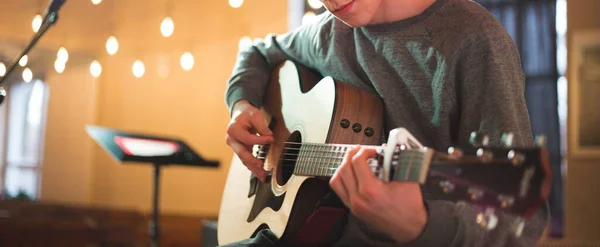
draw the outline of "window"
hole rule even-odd
[[[8,112],[5,122],[7,126],[5,145],[6,152],[3,172],[4,178],[4,189],[9,195],[14,197],[19,193],[26,193],[31,199],[37,199],[39,195],[39,185],[43,151],[43,142],[48,93],[48,86],[43,82],[38,80],[27,83],[17,83],[12,85],[9,90],[6,104]]]
[[[568,92],[566,75],[565,74],[567,66],[567,46],[566,42],[567,22],[567,7],[566,0],[557,0],[556,11],[557,55],[557,70],[559,78],[557,82],[558,102],[558,110],[560,127],[561,145],[561,151],[563,163],[562,172],[564,177],[566,163],[567,133],[566,125],[567,119],[567,100]]]
[[[549,201],[552,218],[552,222],[549,233],[553,237],[561,237],[563,233],[563,174],[566,157],[565,153],[566,137],[566,109],[567,101],[566,81],[564,74],[566,67],[566,0],[475,0],[495,16],[498,21],[504,26],[515,42],[521,55],[523,68],[526,78],[526,98],[529,110],[533,134],[543,134],[547,136],[547,146],[553,171],[553,182]]]

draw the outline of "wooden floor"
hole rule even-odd
[[[149,246],[149,216],[135,211],[113,210],[94,208],[16,201],[1,200],[0,205],[0,246],[4,247],[55,246],[67,247],[117,246]],[[174,247],[179,246],[202,246],[203,220],[215,220],[211,218],[192,216],[162,215],[161,220],[161,237],[160,246]]]

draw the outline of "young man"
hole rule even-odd
[[[521,69],[519,54],[507,32],[484,8],[469,0],[323,0],[328,12],[320,15],[317,22],[281,35],[270,35],[239,53],[226,93],[226,101],[232,115],[227,131],[227,143],[254,174],[264,180],[263,164],[250,153],[252,145],[268,143],[273,139],[259,109],[272,69],[284,60],[292,60],[338,80],[378,93],[384,102],[386,131],[403,126],[426,146],[442,151],[454,144],[468,144],[469,135],[473,130],[488,134],[492,145],[500,145],[502,133],[510,132],[514,134],[514,145],[523,146],[533,144],[528,114],[524,96],[524,76]],[[336,246],[534,246],[545,228],[546,214],[543,209],[531,220],[526,222],[522,236],[516,237],[511,228],[514,218],[508,215],[499,215],[498,227],[490,231],[482,229],[476,222],[476,211],[468,205],[438,200],[430,196],[416,184],[394,182],[385,184],[376,179],[367,167],[366,159],[374,154],[373,150],[357,148],[347,154],[344,161],[330,181],[331,187],[351,212],[347,224]],[[267,232],[238,245],[268,246],[277,241]]]

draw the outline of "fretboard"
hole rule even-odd
[[[356,145],[327,144],[307,143],[303,143],[300,149],[296,160],[296,164],[294,170],[294,174],[299,175],[328,177],[333,175],[338,167],[341,163],[346,152]]]
[[[329,177],[333,175],[342,161],[346,153],[356,145],[331,144],[303,143],[298,150],[298,146],[290,145],[285,148],[290,151],[295,149],[294,157],[287,156],[286,159],[290,158],[295,159],[295,165],[293,173],[296,175]],[[398,148],[392,157],[391,163],[396,168],[395,175],[393,179],[398,180],[418,180],[422,179],[424,166],[422,166],[429,157],[424,150],[399,150]],[[379,146],[371,146],[376,148]]]

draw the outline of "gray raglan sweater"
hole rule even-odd
[[[226,93],[226,102],[230,109],[237,100],[246,99],[256,106],[261,106],[264,92],[274,66],[285,60],[292,60],[314,69],[322,74],[376,93],[384,100],[386,131],[403,126],[425,145],[443,151],[452,144],[468,144],[469,134],[473,131],[480,131],[490,135],[490,145],[500,145],[502,132],[513,132],[515,145],[531,145],[533,141],[524,93],[524,76],[521,69],[520,58],[511,38],[499,23],[481,6],[469,0],[438,0],[421,15],[398,22],[357,28],[349,27],[328,13],[321,14],[317,22],[280,35],[270,35],[239,52]],[[543,232],[547,218],[547,207],[542,208],[537,215],[528,221],[521,237],[515,237],[510,227],[513,217],[508,215],[499,215],[499,225],[492,231],[484,230],[476,224],[475,217],[477,212],[469,205],[437,200],[424,191],[429,213],[428,222],[421,236],[413,242],[401,245],[393,243],[352,216],[337,246],[533,246]]]

